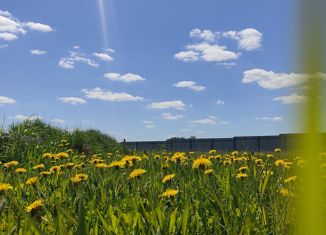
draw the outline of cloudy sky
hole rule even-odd
[[[266,135],[298,131],[291,117],[296,105],[306,101],[301,86],[305,79],[295,61],[296,39],[295,24],[297,16],[293,1],[276,0],[272,1],[254,0],[250,1],[224,0],[191,1],[187,0],[170,1],[136,0],[68,0],[31,0],[27,1],[1,0],[0,7],[0,119],[6,125],[29,118],[41,118],[45,121],[64,128],[97,128],[114,136],[119,140],[163,140],[171,136],[224,137],[247,135]]]

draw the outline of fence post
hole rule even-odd
[[[258,142],[257,146],[258,150],[259,153],[261,150],[261,148],[260,143],[261,145],[260,140],[260,136],[257,137]]]
[[[192,149],[192,139],[189,139],[189,150],[191,153]]]
[[[214,148],[214,139],[211,139],[211,150],[215,149]]]
[[[126,143],[126,140],[124,138],[123,143],[123,150],[125,155],[126,149],[126,145],[125,147]]]
[[[233,150],[236,150],[236,137],[234,137],[233,140]]]

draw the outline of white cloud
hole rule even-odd
[[[163,119],[169,120],[173,121],[171,120],[177,120],[183,117],[183,115],[173,115],[170,113],[163,113],[162,115]]]
[[[216,102],[217,105],[224,105],[226,103],[222,100],[218,99]]]
[[[47,53],[45,50],[33,49],[35,50],[30,50],[30,53],[33,55],[43,55]]]
[[[192,130],[185,128],[180,130],[182,132],[190,132]]]
[[[189,36],[192,38],[202,39],[208,41],[214,41],[217,37],[218,35],[212,31],[210,30],[203,30],[196,28],[197,29],[193,29],[190,33]]]
[[[216,117],[212,116],[210,116],[210,117],[202,119],[195,120],[191,121],[191,123],[198,124],[211,125],[215,125],[217,124],[216,119]]]
[[[217,65],[221,65],[227,68],[230,68],[237,65],[237,63],[231,62],[223,62],[221,63],[217,63]]]
[[[187,62],[195,61],[199,60],[200,56],[201,55],[197,52],[193,51],[183,51],[176,53],[175,56],[176,59],[181,60]]]
[[[6,41],[16,40],[18,37],[14,34],[6,32],[2,33],[0,33],[0,39],[2,39]]]
[[[75,97],[62,97],[57,99],[61,101],[64,103],[68,103],[74,105],[82,104],[86,104],[87,102],[87,101],[81,98]]]
[[[186,88],[196,91],[202,91],[206,88],[204,86],[196,85],[196,82],[192,81],[181,81],[173,85],[174,86],[180,88]]]
[[[238,59],[241,54],[230,50],[228,50],[226,46],[219,44],[218,39],[222,36],[237,41],[239,49],[243,49],[249,51],[257,49],[261,47],[261,43],[263,34],[257,30],[253,28],[247,28],[240,31],[215,32],[211,30],[203,30],[196,28],[189,33],[190,38],[198,39],[202,41],[189,44],[185,46],[186,50],[178,52],[174,55],[176,59],[181,60],[187,62],[200,60],[210,62],[221,62]],[[229,67],[236,65],[235,63],[219,63],[222,65]]]
[[[183,110],[185,108],[185,104],[182,101],[178,100],[174,100],[172,101],[155,102],[154,102],[148,105],[147,107],[153,109],[169,109],[173,108],[174,109]]]
[[[6,44],[0,44],[0,49],[5,48],[9,45]]]
[[[99,67],[99,64],[95,62],[95,61],[88,58],[83,54],[78,52],[72,51],[69,52],[70,56],[68,57],[64,57],[60,58],[58,65],[63,68],[66,69],[74,69],[75,67],[75,63],[79,62],[84,63],[90,66],[95,67]]]
[[[32,22],[28,22],[23,24],[30,29],[35,31],[46,32],[52,32],[53,30],[50,26],[45,24]]]
[[[0,106],[7,104],[14,104],[17,102],[13,99],[5,96],[0,96]]]
[[[109,54],[105,53],[98,53],[94,52],[93,55],[100,59],[104,61],[111,62],[109,61],[113,61],[113,56],[112,58]]]
[[[261,43],[263,35],[262,33],[257,30],[253,28],[247,28],[240,31],[228,31],[223,33],[223,36],[229,38],[236,40],[239,48],[249,51],[257,49],[261,47]]]
[[[8,104],[14,104],[17,102],[13,99],[5,96],[0,96],[0,106],[2,106]]]
[[[283,117],[279,116],[274,116],[276,117],[256,117],[255,120],[267,121],[271,121],[276,122],[283,121]]]
[[[38,119],[40,120],[44,119],[40,116],[36,115],[26,116],[18,114],[19,115],[15,115],[14,119],[18,121],[22,121],[29,120],[31,121],[36,120]]]
[[[202,42],[202,43],[195,44],[191,44],[186,46],[187,51],[180,52],[175,55],[176,58],[185,61],[194,61],[198,59],[199,58],[204,61],[211,62],[218,62],[236,59],[241,55],[232,51],[230,51],[225,47],[227,46],[223,46],[216,44],[210,44],[206,42]],[[192,57],[188,56],[191,55]],[[191,58],[193,57],[194,59]]]
[[[144,126],[147,128],[155,128],[155,125],[151,124],[148,124]]]
[[[143,97],[135,96],[132,95],[127,93],[122,92],[118,93],[107,91],[98,87],[91,90],[85,89],[82,90],[87,98],[91,99],[95,99],[99,100],[115,102],[137,101],[142,101],[143,99]]]
[[[28,30],[33,31],[50,32],[54,31],[53,30],[50,26],[45,24],[33,22],[22,22],[18,20],[18,19],[14,17],[7,11],[2,11],[1,9],[0,14],[0,40],[10,41],[15,40],[17,39],[20,34],[26,34]]]
[[[144,124],[154,124],[154,122],[152,121],[145,120],[141,122]]]
[[[139,75],[135,74],[129,73],[122,75],[118,73],[107,73],[103,75],[105,76],[104,77],[112,81],[118,81],[128,83],[139,81],[141,81],[145,80],[144,78]]]
[[[307,97],[306,96],[295,94],[297,93],[293,93],[287,96],[282,96],[273,98],[274,101],[279,101],[284,104],[290,104],[299,103],[303,103],[307,101]]]
[[[62,119],[56,118],[54,119],[52,119],[51,122],[58,124],[64,124],[66,121]]]
[[[271,71],[267,71],[262,69],[258,69],[256,68],[254,69],[248,70],[243,73],[243,77],[242,82],[245,83],[252,83],[256,82],[260,87],[267,89],[277,89],[295,86],[300,84],[306,81],[307,77],[308,76],[304,74],[288,73],[278,73]]]

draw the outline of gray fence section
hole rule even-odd
[[[122,143],[125,150],[148,151],[152,151],[162,149],[173,152],[180,151],[198,151],[203,152],[215,149],[219,151],[227,152],[235,150],[244,151],[264,152],[268,152],[272,151],[276,148],[280,148],[283,150],[289,151],[296,150],[298,141],[303,137],[303,134],[279,134],[281,135],[267,136],[250,136],[227,138],[214,138],[192,139],[172,139],[165,141],[148,141],[126,142]],[[326,143],[326,138],[326,133],[322,133],[323,143]],[[325,149],[326,151],[326,144],[325,145]]]

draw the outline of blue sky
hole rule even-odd
[[[199,1],[103,0],[76,0],[62,1],[31,0],[27,1],[1,0],[0,7],[0,113],[5,125],[37,116],[53,124],[67,129],[80,128],[96,128],[114,136],[119,140],[164,140],[171,136],[224,137],[247,135],[265,135],[299,131],[291,120],[291,115],[298,104],[305,101],[302,89],[297,88],[305,80],[296,65],[295,55],[296,43],[295,36],[296,8],[293,1],[255,1],[215,0]]]

